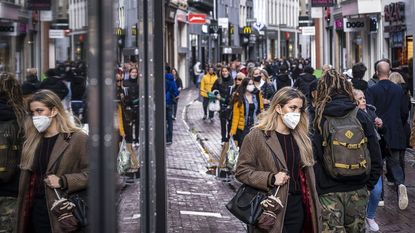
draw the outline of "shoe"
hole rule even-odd
[[[395,185],[394,182],[387,181],[387,185],[390,186],[394,186]]]
[[[206,120],[208,118],[205,116],[201,119]]]
[[[384,205],[384,201],[382,200],[383,201],[379,201],[378,205],[379,207],[383,207]]]
[[[379,226],[374,219],[366,218],[366,222],[369,230],[375,232],[379,231]]]
[[[176,117],[174,116],[172,116],[172,120],[175,121],[176,119]]]
[[[214,119],[212,118],[208,118],[210,119],[210,123],[214,123]]]
[[[166,145],[172,145],[172,144],[171,140],[170,142],[166,142]]]
[[[402,184],[401,183],[398,187],[398,201],[399,209],[403,210],[407,208],[408,204],[408,199],[406,186]]]

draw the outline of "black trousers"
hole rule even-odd
[[[221,110],[219,113],[220,120],[221,126],[221,135],[222,139],[220,140],[223,142],[227,142],[229,138],[228,137],[230,130],[230,124],[226,110]]]
[[[293,196],[291,193],[288,197],[287,205],[286,209],[283,232],[286,233],[301,233],[303,229],[303,226],[305,218],[305,212],[302,200],[302,195],[300,194],[294,194]]]
[[[31,213],[31,220],[30,218],[31,224],[30,223],[31,227],[33,233],[50,233],[51,231],[51,227],[48,212],[47,206],[45,198],[41,199],[37,198],[34,198],[33,203],[33,205]]]
[[[204,116],[206,116],[207,118],[208,114],[208,109],[209,99],[204,97],[203,98],[203,106]],[[209,119],[212,119],[214,117],[214,113],[213,111],[209,111]]]

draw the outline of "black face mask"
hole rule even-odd
[[[261,80],[261,76],[253,76],[253,80],[256,82],[260,82]]]
[[[226,76],[222,76],[223,79],[228,80],[230,77],[230,75]]]

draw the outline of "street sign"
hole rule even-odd
[[[262,30],[265,26],[266,25],[260,22],[257,22],[253,24],[253,26],[258,32]]]
[[[309,26],[305,27],[301,27],[301,29],[302,35],[307,36],[305,35],[314,36],[315,34],[315,27],[313,26]]]
[[[51,29],[49,31],[49,38],[54,39],[66,38],[65,37],[65,30]]]
[[[205,14],[201,14],[189,13],[188,16],[188,20],[189,24],[205,24],[206,22],[206,16]]]
[[[229,18],[218,18],[218,25],[224,29],[228,29],[229,22]]]
[[[249,23],[253,23],[257,21],[257,19],[255,18],[250,18],[246,19],[246,22]]]

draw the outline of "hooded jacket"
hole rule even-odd
[[[373,122],[369,118],[367,114],[362,110],[357,111],[357,118],[361,124],[368,141],[368,148],[371,159],[371,170],[369,176],[364,175],[345,181],[339,181],[332,178],[326,171],[324,167],[323,150],[322,141],[323,143],[323,138],[318,129],[315,129],[315,132],[313,136],[313,145],[314,155],[316,163],[314,167],[317,185],[317,190],[320,195],[328,193],[354,191],[366,187],[371,191],[377,182],[382,171],[381,158],[381,153]],[[346,96],[344,95],[338,95],[333,97],[331,102],[327,103],[323,113],[323,120],[320,125],[322,129],[325,120],[324,116],[336,117],[340,117],[344,116],[357,107],[355,102]]]
[[[283,88],[288,86],[289,87],[293,86],[293,82],[294,83],[292,79],[288,74],[284,73],[277,76],[275,80],[273,82],[275,90],[277,91]]]
[[[179,94],[179,92],[176,85],[173,74],[169,73],[166,73],[165,76],[165,90],[166,106],[173,104],[174,100]]]
[[[317,80],[315,76],[311,74],[307,73],[301,73],[294,84],[294,87],[301,91],[305,96],[309,96],[309,88],[311,83],[315,80]]]

